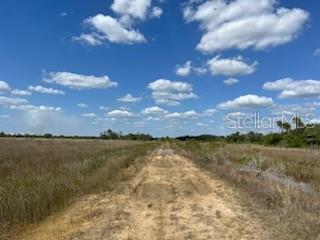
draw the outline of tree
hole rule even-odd
[[[291,128],[291,124],[287,122],[284,122],[283,125],[283,129],[287,132],[289,132]]]
[[[300,129],[304,128],[304,124],[301,119],[301,117],[300,119],[297,115],[296,117],[294,117],[293,121],[294,125],[295,123],[296,129]]]
[[[284,127],[284,123],[280,120],[276,122],[276,123],[279,128],[282,134]]]

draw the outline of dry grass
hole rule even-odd
[[[319,150],[270,148],[253,145],[228,145],[213,143],[203,143],[192,141],[183,143],[181,142],[175,144],[176,148],[193,159],[202,167],[213,172],[216,175],[224,179],[238,188],[243,190],[251,196],[253,200],[258,202],[272,213],[276,212],[277,218],[272,220],[278,236],[277,239],[320,239],[320,220],[319,216],[320,208],[320,154]]]
[[[127,167],[138,157],[143,155],[152,148],[153,144],[144,142],[122,141],[84,140],[66,140],[14,139],[0,139],[0,237],[2,232],[5,232],[9,226],[37,221],[64,206],[68,201],[74,197],[92,192],[103,191],[110,187],[110,182],[119,170]]]

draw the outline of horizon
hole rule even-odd
[[[140,132],[159,137],[195,136],[205,134],[219,136],[225,136],[237,131],[246,132],[240,127],[232,129],[226,125],[228,113],[240,116],[251,116],[256,113],[266,117],[277,117],[284,113],[302,116],[303,121],[310,115],[310,122],[320,123],[320,75],[318,71],[320,63],[319,27],[320,15],[316,10],[320,3],[283,0],[235,0],[230,2],[223,0],[178,1],[154,0],[111,0],[94,0],[89,3],[83,0],[45,2],[41,1],[22,2],[3,0],[1,6],[0,27],[2,31],[0,42],[0,62],[2,67],[0,75],[0,132],[62,135],[95,136],[108,129],[123,133]],[[261,129],[252,128],[254,132],[266,133],[278,130],[274,128]]]

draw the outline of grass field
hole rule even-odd
[[[127,167],[137,158],[145,155],[155,144],[147,142],[130,141],[80,140],[65,140],[27,139],[1,138],[0,143],[0,234],[7,230],[9,226],[23,224],[37,221],[62,207],[71,199],[78,196],[94,192],[104,191],[110,188],[112,180],[117,174],[119,170]]]
[[[183,154],[191,158],[204,169],[209,171],[218,176],[237,188],[243,190],[255,201],[265,208],[277,214],[278,218],[273,220],[282,239],[317,239],[320,235],[320,220],[319,216],[320,208],[320,151],[316,150],[302,149],[290,149],[274,148],[245,144],[235,144],[207,143],[195,141],[189,141],[185,142],[176,142],[172,145]]]

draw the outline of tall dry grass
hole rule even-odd
[[[290,149],[272,148],[254,145],[210,143],[203,143],[195,141],[179,142],[174,144],[175,148],[183,154],[191,158],[202,167],[220,177],[236,187],[243,190],[244,192],[268,211],[270,211],[270,215],[274,216],[271,220],[276,231],[276,239],[300,239],[298,240],[320,239],[320,153],[318,150],[302,149]]]
[[[64,206],[68,201],[74,197],[93,192],[102,191],[108,189],[113,178],[120,170],[127,167],[137,158],[144,155],[149,150],[153,147],[153,143],[126,141],[82,140],[68,140],[14,139],[0,139],[0,234],[7,231],[9,226],[37,221]]]

